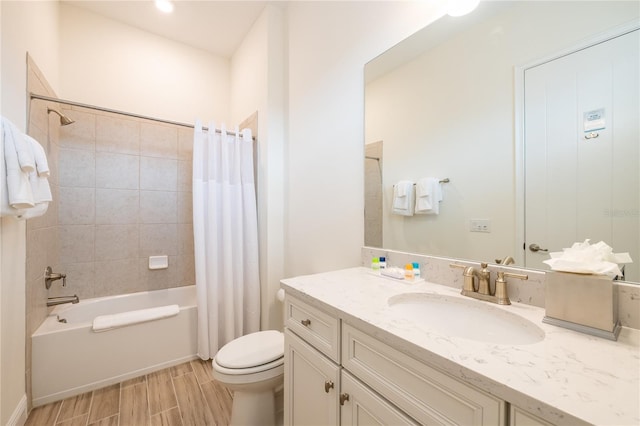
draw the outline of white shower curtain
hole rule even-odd
[[[215,124],[211,123],[207,132],[203,131],[202,125],[198,120],[194,130],[193,163],[193,220],[198,318],[198,356],[204,360],[211,359],[224,344],[240,336],[259,330],[260,312],[260,285],[259,280],[257,219],[253,159],[253,144],[250,130],[243,130],[241,135],[236,128],[236,136],[228,135],[223,125],[219,134],[215,130]]]

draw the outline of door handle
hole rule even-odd
[[[529,249],[533,252],[537,252],[539,251],[544,252],[548,252],[548,249],[544,249],[539,246],[539,245],[534,243],[529,246]]]

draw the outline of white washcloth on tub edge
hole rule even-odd
[[[93,322],[93,331],[96,332],[106,331],[125,326],[140,323],[169,317],[177,315],[179,312],[179,305],[168,305],[159,307],[130,311],[116,314],[104,315],[96,317]]]

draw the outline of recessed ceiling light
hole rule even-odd
[[[155,4],[158,9],[164,13],[170,13],[172,12],[174,8],[173,3],[169,0],[155,0]]]

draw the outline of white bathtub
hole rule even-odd
[[[74,305],[58,305],[32,336],[32,383],[33,405],[38,406],[112,384],[197,358],[196,352],[197,314],[195,285],[170,289],[83,300]],[[97,316],[168,305],[180,305],[180,313],[172,317],[128,326],[103,332],[92,332],[92,320]],[[58,320],[65,319],[66,324]]]

